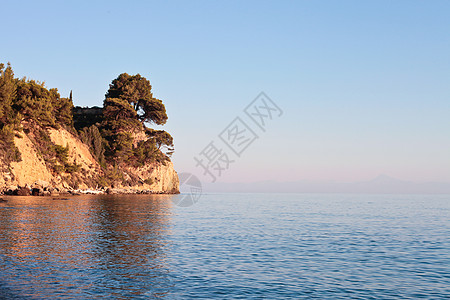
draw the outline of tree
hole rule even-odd
[[[53,108],[53,114],[56,119],[57,123],[63,124],[68,128],[73,129],[73,111],[72,92],[69,98],[61,98],[57,90],[58,89],[50,89],[51,96]]]
[[[173,138],[166,132],[162,130],[155,130],[147,128],[146,124],[152,123],[159,125],[165,124],[167,120],[167,116],[165,107],[161,100],[154,98],[152,93],[150,82],[145,78],[138,74],[132,76],[126,73],[122,73],[117,78],[113,80],[105,96],[103,111],[103,121],[101,127],[101,131],[102,135],[105,140],[105,155],[113,161],[119,163],[126,161],[137,166],[150,161],[158,161],[162,162],[166,161],[173,152]],[[147,138],[143,140],[133,141],[133,134],[138,134],[143,131]]]
[[[5,125],[10,123],[14,117],[14,112],[12,108],[13,101],[16,96],[16,79],[14,78],[14,74],[12,68],[8,62],[6,69],[4,64],[0,64],[0,124],[2,128]]]
[[[79,136],[82,142],[89,146],[93,155],[97,158],[101,166],[104,167],[106,166],[104,141],[102,136],[97,126],[92,124],[90,127],[85,127],[79,132]]]
[[[174,151],[173,137],[167,132],[163,130],[155,130],[150,128],[146,128],[146,134],[149,138],[155,145],[156,146],[158,151],[160,151],[164,153],[168,156],[172,155]]]
[[[106,98],[104,102],[104,109],[103,113],[106,119],[113,120],[117,121],[123,119],[138,119],[138,115],[135,109],[125,100],[118,98]]]
[[[6,69],[4,64],[0,63],[0,160],[2,160],[2,165],[0,165],[0,171],[4,171],[11,161],[21,161],[21,153],[15,145],[14,142],[14,131],[19,123],[17,115],[12,106],[14,100],[16,96],[16,92],[17,78],[15,80],[13,70],[8,62]]]
[[[108,102],[107,104],[108,99],[120,99],[129,103],[136,113],[138,119],[143,123],[147,122],[159,125],[165,124],[168,118],[167,116],[165,107],[161,100],[154,98],[151,90],[152,88],[150,81],[138,74],[132,76],[126,73],[122,73],[117,78],[113,80],[105,96],[105,100],[104,107],[107,108]]]
[[[17,82],[17,96],[13,108],[19,112],[26,120],[30,119],[35,121],[39,124],[45,126],[56,126],[55,120],[53,103],[56,102],[59,95],[55,89],[50,91],[45,88],[44,83],[37,82],[33,80],[27,80],[23,79]]]

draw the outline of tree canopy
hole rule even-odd
[[[14,112],[12,108],[13,101],[15,100],[16,94],[16,88],[17,82],[15,78],[14,79],[14,74],[12,69],[9,63],[5,69],[5,65],[0,63],[0,126],[2,127],[7,124],[11,122],[14,118]]]
[[[87,108],[88,113],[81,108],[74,109],[72,101],[72,90],[68,98],[62,98],[56,88],[48,89],[44,83],[24,78],[20,79],[16,78],[9,63],[5,65],[0,63],[0,158],[4,163],[0,170],[8,167],[11,161],[20,161],[21,155],[14,143],[14,137],[21,138],[24,131],[36,146],[38,151],[46,163],[50,167],[57,173],[63,172],[77,175],[79,170],[78,165],[69,162],[67,156],[68,148],[56,145],[52,142],[46,128],[51,127],[58,128],[62,126],[74,134],[78,133],[78,137],[89,146],[93,155],[98,161],[106,174],[104,183],[120,180],[127,180],[121,172],[129,166],[139,167],[149,163],[158,162],[165,163],[173,152],[173,137],[164,130],[157,130],[147,127],[153,125],[164,125],[168,119],[165,107],[162,101],[154,97],[152,93],[152,87],[147,79],[138,74],[134,75],[123,73],[111,82],[103,103],[103,108]],[[77,122],[74,123],[74,115]]]
[[[62,98],[56,89],[47,89],[44,84],[33,80],[21,79],[14,78],[13,70],[8,62],[6,68],[4,64],[0,64],[0,158],[3,158],[6,164],[12,161],[20,161],[20,153],[14,143],[14,135],[20,136],[19,132],[23,130],[38,130],[34,124],[44,127],[50,126],[57,128],[62,125],[72,132],[76,132],[73,127],[72,101],[68,98]],[[47,136],[44,134],[43,138],[38,139],[40,143],[45,146],[42,151],[45,155],[44,159],[55,154],[52,148],[46,144],[46,140]]]
[[[105,96],[103,111],[102,135],[106,141],[106,150],[105,154],[117,162],[124,161],[134,161],[138,164],[140,164],[154,160],[163,161],[173,153],[173,139],[167,131],[149,129],[146,124],[154,124],[161,125],[165,124],[168,118],[166,112],[165,107],[161,100],[154,98],[151,89],[150,81],[138,74],[136,75],[131,75],[123,73],[113,80]],[[134,141],[132,136],[140,132],[144,132],[146,136],[146,140]]]
[[[126,73],[122,73],[117,78],[113,80],[105,96],[104,108],[107,108],[109,99],[120,99],[127,102],[135,111],[139,120],[144,123],[146,122],[161,125],[165,124],[168,118],[166,112],[165,106],[160,99],[154,98],[151,90],[152,88],[150,81],[143,77],[139,74],[135,75],[130,75]],[[122,102],[121,106],[127,110],[130,109],[123,104]]]
[[[64,124],[68,129],[72,129],[73,125],[73,118],[72,111],[73,107],[72,100],[68,98],[61,98],[56,88],[47,89],[43,83],[32,80],[14,78],[14,74],[9,62],[5,68],[5,64],[0,64],[0,128],[7,126],[12,126],[18,129],[19,125],[22,120],[27,121],[33,121],[40,125],[57,127]]]

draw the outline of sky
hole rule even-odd
[[[1,5],[3,30],[0,47],[0,62],[11,62],[16,76],[45,81],[47,88],[57,88],[62,96],[68,96],[72,89],[75,106],[101,106],[110,82],[121,73],[140,74],[150,80],[154,95],[165,103],[169,119],[164,127],[174,138],[176,151],[172,158],[176,171],[196,174],[202,181],[213,181],[193,159],[200,159],[211,142],[232,162],[220,174],[212,169],[218,182],[289,181],[310,180],[348,182],[368,180],[382,174],[405,180],[450,182],[450,1],[89,1],[3,1]],[[237,116],[259,137],[237,157],[219,136]],[[283,112],[267,120],[264,132],[243,111],[263,91]]]

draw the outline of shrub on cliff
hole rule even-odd
[[[69,129],[73,129],[73,120],[72,111],[73,105],[70,99],[66,98],[61,98],[60,95],[56,89],[49,89],[45,88],[44,83],[37,82],[33,80],[28,80],[22,79],[17,82],[16,97],[13,103],[13,107],[21,116],[25,120],[32,120],[41,126],[49,126],[57,128],[60,125],[64,125]]]
[[[4,64],[0,64],[0,129],[7,125],[11,125],[15,129],[19,129],[20,121],[33,121],[39,125],[44,126],[51,126],[56,128],[60,125],[66,126],[69,130],[73,131],[73,119],[72,112],[73,104],[71,99],[67,98],[61,98],[56,88],[47,89],[43,83],[32,80],[14,78],[14,74],[9,63],[5,69]]]
[[[16,91],[17,81],[14,77],[13,71],[9,63],[6,68],[4,64],[0,63],[0,127],[10,124],[17,123],[16,114],[12,107],[13,102],[16,97]]]
[[[52,160],[56,154],[53,143],[42,131],[35,128],[36,126],[44,128],[48,126],[56,128],[63,126],[68,130],[74,133],[72,109],[73,105],[71,98],[62,98],[56,89],[47,89],[43,83],[32,80],[14,78],[14,74],[9,62],[5,68],[5,64],[0,64],[0,157],[3,161],[5,165],[9,165],[11,161],[20,161],[20,153],[14,143],[14,136],[17,131],[25,130],[34,132],[39,137],[35,140],[42,155],[48,164],[51,164]]]
[[[103,138],[97,126],[92,124],[90,127],[86,127],[81,130],[79,135],[82,142],[89,146],[93,155],[97,158],[98,161],[102,167],[106,167],[105,157],[104,155],[105,151],[104,142]]]
[[[28,136],[35,146],[39,154],[44,160],[48,168],[57,174],[64,173],[75,173],[80,170],[80,166],[75,163],[68,162],[69,153],[69,149],[68,145],[64,146],[54,144],[51,139],[47,131],[38,126],[31,126],[25,131],[28,132]]]
[[[14,143],[14,132],[19,123],[19,120],[16,113],[13,109],[12,105],[16,95],[16,90],[17,80],[13,77],[15,76],[9,62],[5,69],[5,65],[0,63],[0,159],[2,159],[4,163],[3,168],[8,166],[12,161],[21,161],[21,155]]]

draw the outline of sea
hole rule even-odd
[[[0,203],[0,299],[450,299],[450,195],[366,195],[344,194],[210,194],[205,193],[192,205],[179,206],[179,199],[187,195],[86,195],[66,198],[56,197],[3,197],[7,202]]]

